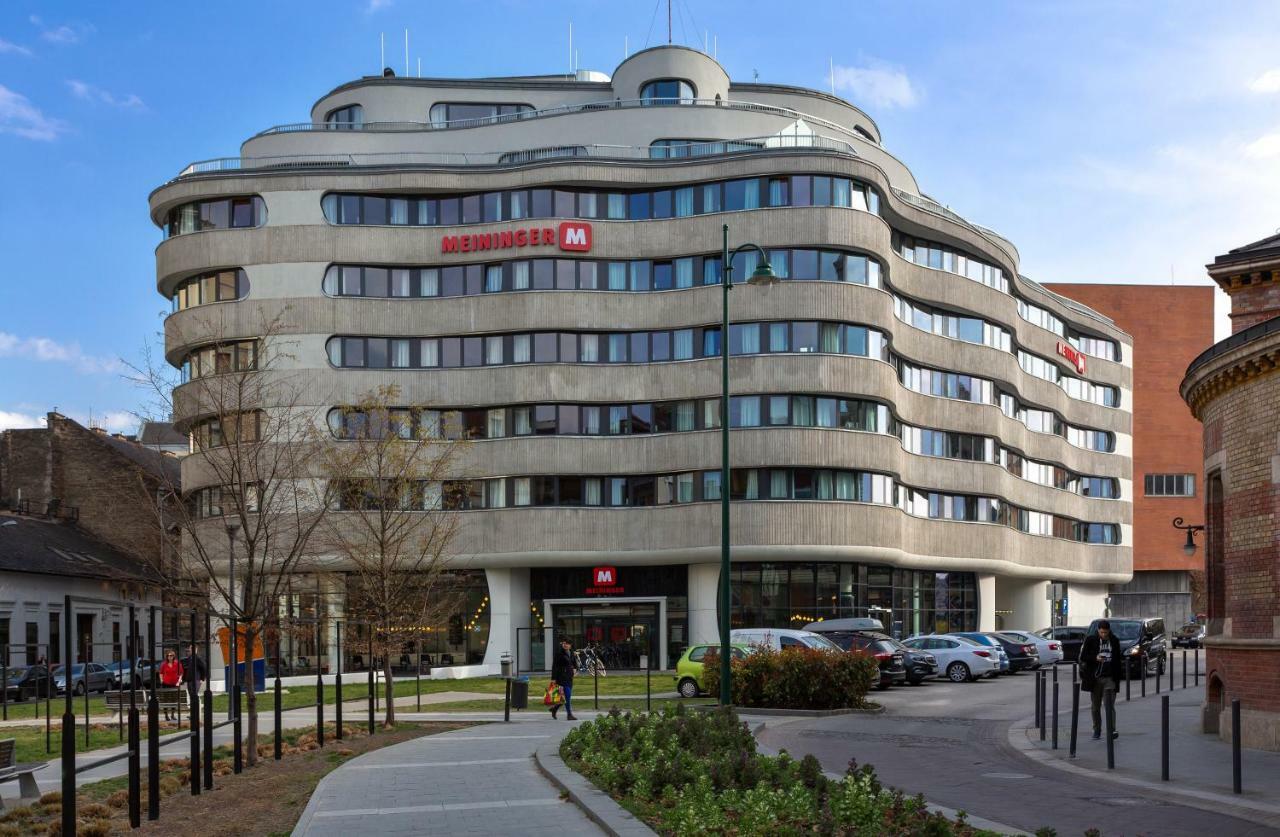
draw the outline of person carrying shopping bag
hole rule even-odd
[[[175,650],[168,650],[165,654],[165,661],[160,665],[159,673],[161,685],[167,688],[178,688],[182,680],[184,671],[182,665],[177,659]],[[177,714],[166,707],[164,711],[165,720],[179,720],[172,716]]]
[[[572,721],[577,720],[572,711],[571,696],[575,667],[575,663],[571,642],[567,639],[561,639],[559,649],[554,653],[551,682],[553,686],[558,686],[563,693],[567,720]],[[556,719],[559,703],[553,703],[550,710],[552,717]]]

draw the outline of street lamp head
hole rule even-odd
[[[748,284],[759,286],[769,286],[777,283],[779,278],[768,261],[761,261],[748,279]]]
[[[1186,556],[1192,557],[1196,554],[1197,546],[1194,540],[1192,531],[1188,528],[1186,542],[1183,547],[1183,551]]]

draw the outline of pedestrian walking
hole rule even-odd
[[[177,660],[176,651],[168,650],[165,654],[165,661],[160,665],[159,673],[161,685],[167,688],[178,688],[183,679],[183,665]],[[164,712],[164,720],[179,720],[173,716],[177,712],[165,707]]]
[[[563,692],[565,701],[566,719],[572,721],[578,719],[572,714],[571,697],[575,667],[575,662],[571,642],[567,639],[561,639],[559,650],[555,652],[553,659],[552,676],[552,684],[560,687]],[[553,718],[557,717],[558,705],[553,704],[550,710]]]
[[[1124,663],[1118,638],[1112,632],[1108,620],[1099,620],[1097,634],[1086,637],[1079,653],[1079,667],[1082,689],[1089,691],[1091,696],[1091,715],[1094,740],[1100,740],[1102,733],[1102,711],[1105,706],[1113,738],[1118,737],[1115,709],[1115,701],[1118,685],[1122,679]]]
[[[192,643],[188,648],[188,656],[182,660],[183,672],[183,681],[190,693],[191,706],[195,706],[198,702],[204,683],[208,676],[207,664],[199,655],[196,644]]]

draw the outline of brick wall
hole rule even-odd
[[[1273,280],[1236,288],[1230,291],[1232,307],[1231,320],[1233,334],[1259,323],[1280,316],[1280,281]]]
[[[15,509],[20,499],[30,499],[34,507],[43,509],[51,495],[50,433],[43,429],[9,430],[0,435],[0,505]]]

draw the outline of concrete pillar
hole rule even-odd
[[[1043,579],[1029,579],[998,576],[995,582],[995,609],[1003,613],[999,622],[1001,629],[1034,631],[1050,626],[1051,603],[1046,597],[1050,581]]]
[[[1104,584],[1091,584],[1072,582],[1067,584],[1068,606],[1068,624],[1078,626],[1086,626],[1094,619],[1109,616],[1106,605],[1108,594],[1108,587]]]
[[[688,569],[688,601],[689,635],[688,644],[714,644],[720,642],[717,605],[720,570],[719,564],[689,564]]]
[[[528,568],[490,568],[485,570],[489,596],[490,628],[483,665],[497,672],[500,668],[500,660],[504,653],[510,654],[514,660],[516,654],[517,628],[530,628],[530,576]],[[528,660],[528,631],[519,631],[520,639],[523,644],[522,659]]]
[[[995,576],[991,574],[977,574],[978,621],[978,631],[995,631],[996,590]]]

